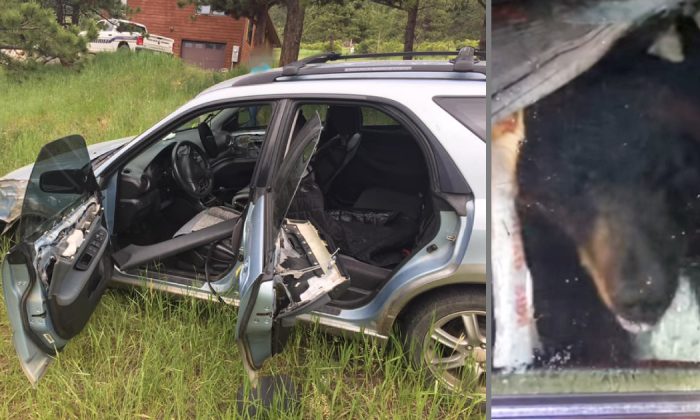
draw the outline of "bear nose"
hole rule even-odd
[[[630,321],[653,324],[657,322],[664,312],[668,303],[661,291],[648,287],[635,288],[629,287],[619,292],[617,301],[619,313],[622,317]]]

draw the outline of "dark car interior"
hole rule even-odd
[[[337,252],[337,263],[351,279],[351,285],[335,300],[349,305],[365,300],[378,290],[400,264],[408,259],[434,236],[439,223],[430,186],[428,168],[421,148],[409,131],[386,113],[372,107],[354,105],[306,104],[298,109],[294,130],[298,131],[310,116],[318,112],[325,123],[318,146],[287,213],[289,219],[308,220],[315,226],[331,252]],[[121,171],[118,187],[119,204],[115,224],[115,241],[122,250],[115,254],[116,261],[142,269],[146,266],[152,272],[168,273],[168,278],[190,279],[206,273],[207,278],[216,279],[228,272],[234,263],[230,232],[248,197],[248,187],[265,133],[265,125],[250,122],[251,114],[261,111],[247,109],[244,116],[235,113],[224,123],[210,116],[168,136],[127,164]],[[194,161],[208,160],[210,170],[199,175],[210,178],[210,184],[186,181],[196,172],[181,164],[179,155],[194,155]],[[177,252],[184,243],[188,243],[186,252]]]
[[[334,301],[348,304],[363,301],[380,288],[398,266],[423,245],[422,238],[427,237],[437,221],[433,214],[427,166],[420,147],[408,131],[385,113],[374,108],[354,106],[332,105],[323,107],[326,123],[315,155],[311,162],[309,174],[303,179],[287,215],[291,219],[309,220],[317,227],[321,236],[333,251],[338,250],[338,261],[351,278],[351,286]],[[317,106],[309,105],[301,108],[306,114]]]

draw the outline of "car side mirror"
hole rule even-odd
[[[78,169],[64,169],[62,170],[47,171],[40,174],[39,181],[39,186],[42,191],[47,193],[64,194],[80,194],[93,192],[97,190],[97,183],[91,171],[85,171]]]

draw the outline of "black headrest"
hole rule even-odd
[[[326,117],[326,128],[329,132],[329,134],[352,135],[360,131],[362,126],[362,117],[361,108],[356,106],[334,106],[329,106]]]
[[[305,116],[304,115],[302,110],[299,110],[299,112],[297,115],[296,121],[294,125],[294,130],[293,137],[297,136],[296,135],[303,127],[307,122],[307,120]]]

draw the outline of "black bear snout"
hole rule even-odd
[[[654,325],[663,315],[670,304],[673,294],[671,290],[667,290],[674,282],[657,281],[657,282],[646,281],[639,285],[628,284],[618,289],[613,298],[614,309],[617,314],[629,321]]]
[[[660,240],[654,240],[650,234],[657,227],[668,225],[662,220],[668,220],[668,216],[659,211],[654,218],[657,222],[656,227],[639,220],[627,231],[632,232],[625,242],[627,245],[621,251],[621,264],[619,273],[611,283],[613,310],[618,315],[630,321],[655,325],[663,315],[670,304],[678,286],[678,270],[679,262],[676,256],[682,254],[682,248],[676,249],[676,243]],[[659,242],[662,246],[656,247]]]

